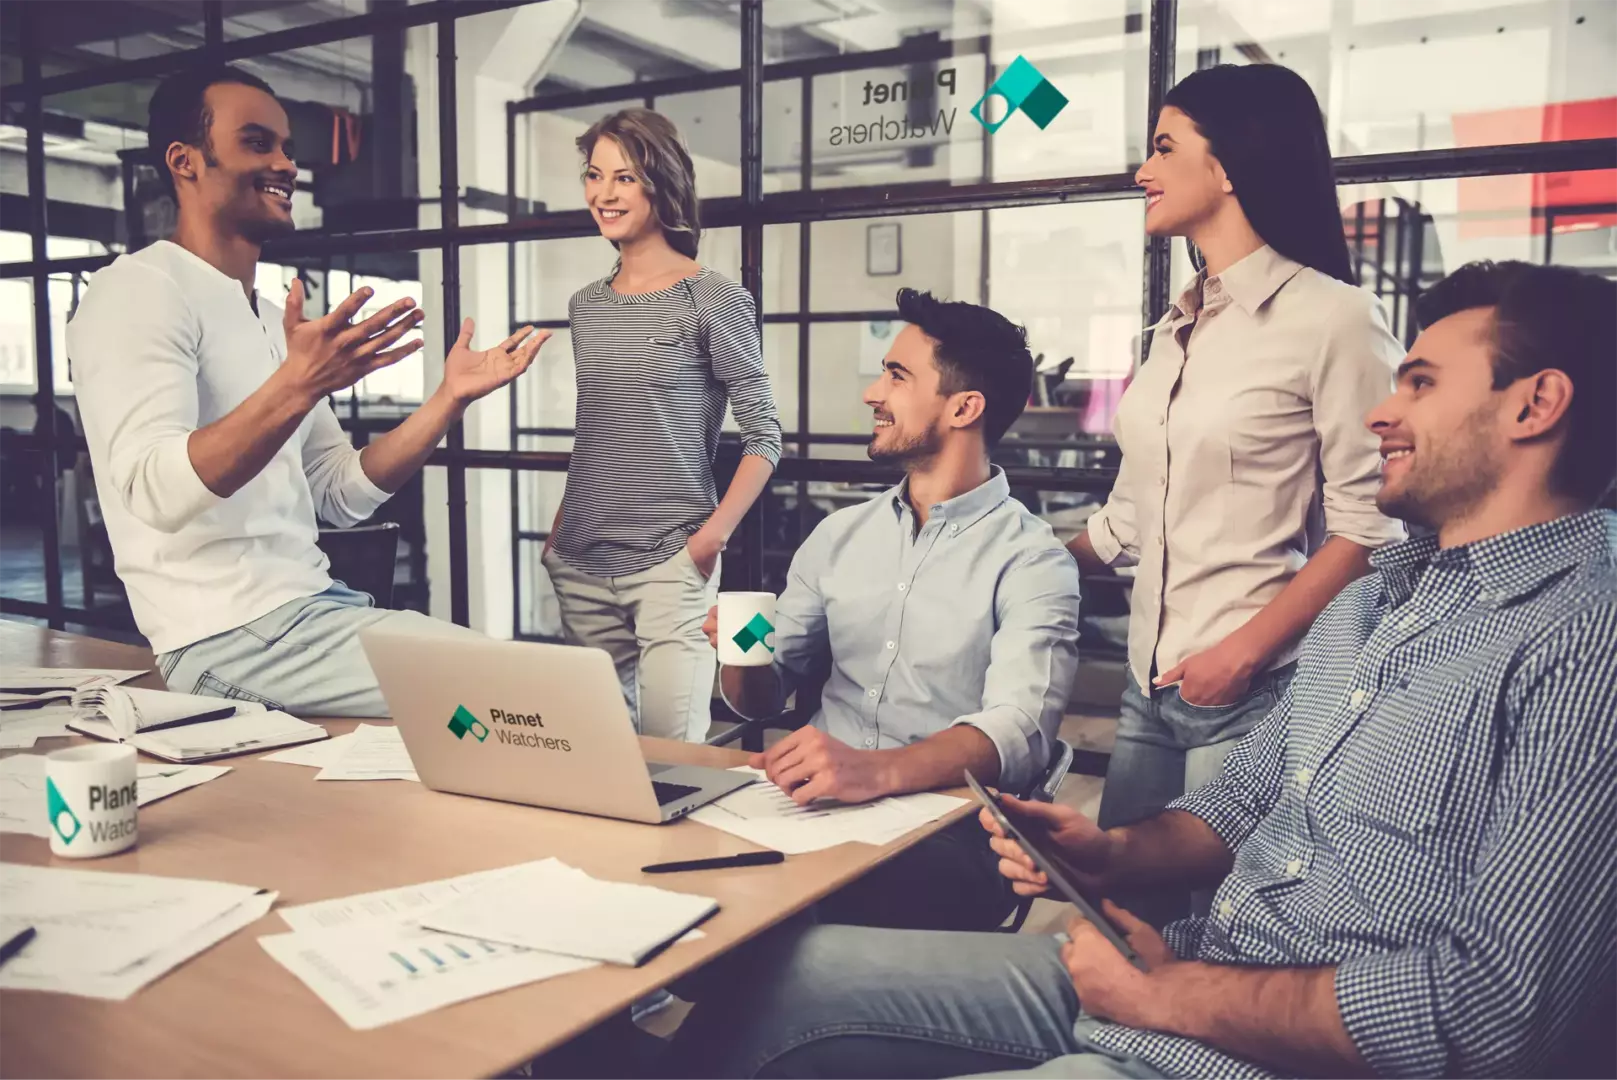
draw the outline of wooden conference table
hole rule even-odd
[[[670,948],[638,969],[604,966],[478,998],[370,1031],[352,1031],[316,995],[265,953],[255,938],[288,929],[274,910],[121,1003],[34,992],[0,992],[0,1076],[486,1076],[506,1071],[574,1036],[822,898],[966,811],[881,848],[851,843],[769,866],[663,877],[638,872],[646,864],[756,850],[746,841],[688,821],[655,827],[439,793],[410,782],[315,783],[313,769],[241,757],[223,760],[232,773],[142,809],[137,849],[101,860],[54,860],[44,838],[0,832],[0,860],[228,881],[277,890],[281,907],[437,879],[553,856],[603,879],[652,883],[717,897],[721,910],[703,925],[706,937]],[[0,620],[0,665],[153,669],[150,651]],[[662,759],[723,767],[745,760],[738,751],[646,739],[647,751]],[[37,742],[34,754],[71,745],[66,738]],[[326,725],[336,735],[356,722],[335,720]],[[160,686],[154,672],[133,685]]]

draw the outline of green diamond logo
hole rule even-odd
[[[768,642],[767,638],[774,633],[775,629],[761,613],[755,613],[751,619],[732,637],[732,641],[746,654],[757,644],[762,644],[771,654],[775,651],[774,646]]]
[[[463,705],[458,707],[446,726],[458,739],[462,739],[470,732],[480,743],[488,738],[489,730]]]
[[[1019,57],[1005,70],[971,110],[971,114],[992,134],[1002,126],[1018,111],[1022,111],[1043,131],[1064,108],[1068,99],[1058,90],[1024,57]],[[1001,98],[1005,108],[1004,116],[996,121],[989,120],[983,111],[991,96]]]
[[[47,776],[47,810],[51,825],[56,831],[64,844],[71,844],[81,830],[81,823],[64,799],[53,781]]]

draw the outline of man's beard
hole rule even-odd
[[[918,434],[912,435],[892,444],[878,448],[877,443],[881,431],[874,433],[867,447],[867,453],[872,461],[896,463],[906,467],[938,455],[942,448],[942,434],[934,428],[930,427]]]
[[[1383,487],[1376,500],[1381,513],[1434,530],[1461,519],[1487,498],[1497,485],[1500,469],[1489,435],[1492,405],[1483,405],[1466,418],[1452,438],[1417,448],[1412,466],[1405,474],[1400,488],[1390,492]]]
[[[296,226],[291,220],[269,219],[258,217],[247,217],[238,227],[239,233],[246,239],[259,244],[296,232]]]

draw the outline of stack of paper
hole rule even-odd
[[[43,837],[49,837],[49,824],[46,806],[44,756],[19,753],[0,761],[0,831],[18,832]],[[137,805],[142,807],[168,796],[212,780],[231,771],[229,767],[193,765],[166,765],[143,763],[137,766]]]
[[[118,670],[12,667],[0,670],[0,749],[26,749],[32,747],[38,738],[68,736],[67,724],[77,715],[70,703],[74,692],[107,686],[143,675],[142,671]]]
[[[943,816],[964,804],[966,800],[935,793],[920,793],[881,799],[870,803],[851,805],[817,803],[801,807],[766,778],[761,771],[741,768],[760,777],[759,781],[692,812],[687,818],[789,855],[809,853],[852,841],[881,846]]]
[[[316,780],[402,780],[419,781],[398,729],[390,726],[363,725],[354,731],[340,757],[324,765]]]
[[[428,911],[522,867],[513,867],[283,909],[280,914],[294,932],[259,938],[262,948],[310,988],[354,1030],[367,1030],[497,991],[596,966],[595,962],[422,929],[415,920]]]
[[[634,967],[719,909],[714,899],[647,886],[599,880],[554,858],[523,866],[490,881],[421,918],[422,925],[445,932]]]
[[[353,743],[357,729],[353,732],[339,736],[333,736],[325,740],[297,746],[266,755],[260,761],[290,764],[322,769],[337,762]]]
[[[0,670],[0,707],[46,699],[66,701],[75,692],[117,684],[145,675],[146,671],[101,669],[7,667]]]
[[[119,1001],[268,912],[276,895],[243,885],[142,875],[26,866],[6,863],[0,867],[0,941],[29,925],[37,935],[0,969],[0,988],[51,991]]]

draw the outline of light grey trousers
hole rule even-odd
[[[697,742],[704,741],[710,724],[712,690],[718,661],[701,627],[716,600],[721,566],[717,565],[711,578],[704,578],[685,547],[671,559],[642,572],[610,578],[596,577],[575,569],[551,549],[542,559],[557,594],[564,634],[569,643],[603,649],[613,659],[636,731],[643,735]]]

